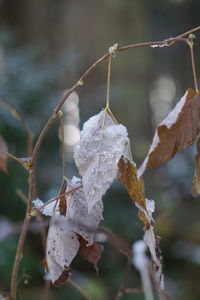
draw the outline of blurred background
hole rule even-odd
[[[18,108],[28,123],[36,138],[65,90],[73,85],[93,62],[105,53],[109,47],[115,43],[122,45],[140,42],[161,40],[174,36],[199,25],[200,2],[191,0],[123,0],[82,1],[62,0],[57,1],[49,0],[0,0],[0,98]],[[170,47],[158,48],[145,47],[119,53],[113,60],[111,99],[111,108],[117,120],[128,128],[134,160],[139,166],[147,153],[150,145],[155,127],[183,95],[188,87],[194,88],[193,82],[189,50],[185,44],[177,43]],[[156,232],[161,238],[161,247],[164,259],[164,270],[166,277],[166,287],[172,299],[191,300],[200,299],[200,201],[191,196],[190,190],[194,169],[195,146],[177,154],[176,158],[162,166],[147,170],[144,176],[147,197],[156,201]],[[19,190],[27,196],[27,173],[17,163],[9,160],[9,174],[0,172],[0,292],[8,292],[12,267],[18,239],[18,232],[25,213],[25,205],[19,196]],[[98,113],[105,104],[107,62],[105,61],[96,68],[85,81],[84,84],[64,107],[67,162],[67,173],[69,178],[78,174],[72,159],[73,146],[79,140],[79,133],[83,123],[91,116]],[[100,272],[98,278],[90,264],[79,257],[73,263],[73,280],[94,299],[101,300],[114,299],[122,279],[126,263],[125,257],[106,240],[104,244],[105,250],[99,264]],[[143,237],[142,225],[137,217],[137,211],[122,185],[115,182],[104,197],[104,221],[100,224],[110,229],[115,235],[130,245]],[[40,199],[47,201],[58,193],[62,178],[62,166],[59,135],[59,123],[56,119],[42,145],[37,166],[37,192]],[[44,257],[40,234],[32,229],[27,236],[18,280],[19,299],[43,299],[43,281],[44,273],[42,261]],[[20,122],[5,109],[0,106],[0,134],[8,144],[9,151],[19,157],[27,157],[27,136]],[[51,288],[48,300],[69,299],[80,300],[85,298],[69,284],[57,289]],[[139,273],[133,269],[128,274],[126,286],[132,288],[141,288]],[[199,75],[200,55],[200,33],[196,33],[195,50],[197,73]],[[132,295],[125,295],[121,299],[144,299],[143,293]]]

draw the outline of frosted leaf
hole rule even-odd
[[[146,243],[149,249],[153,259],[158,266],[160,263],[156,255],[155,248],[156,250],[156,244],[155,235],[153,229],[153,228],[151,225],[150,229],[146,230],[144,236],[144,240]]]
[[[138,177],[142,176],[143,173],[147,167],[159,165],[173,158],[177,151],[184,149],[188,146],[194,143],[199,133],[200,129],[200,93],[195,91],[191,89],[188,89],[185,94],[177,104],[174,108],[157,128],[151,145],[148,154],[140,168],[138,172]]]
[[[67,225],[70,230],[77,233],[83,237],[88,243],[88,245],[92,245],[94,241],[94,235],[98,226],[100,222],[103,218],[102,216],[103,210],[103,204],[101,199],[94,204],[90,213],[88,213],[88,204],[84,192],[82,188],[81,188],[67,195],[67,213],[66,217],[67,221]],[[82,184],[81,179],[73,177],[69,189],[73,189]]]
[[[54,209],[55,207],[56,201],[55,201],[53,202],[52,202],[45,206],[40,211],[41,213],[47,216],[52,216],[53,214]],[[33,205],[34,208],[39,209],[46,203],[44,202],[38,198],[37,198],[32,201]],[[58,208],[57,209],[58,211]]]
[[[155,201],[151,199],[146,199],[148,198],[145,199],[147,212],[151,215],[152,215],[152,214],[155,210]]]
[[[72,261],[76,255],[79,249],[80,245],[77,236],[74,232],[68,231],[66,229],[66,217],[55,214],[52,217],[51,223],[49,229],[47,241],[47,245],[46,254],[48,270],[51,280],[55,286],[59,286],[70,276],[70,272],[69,267]]]
[[[69,266],[79,250],[80,246],[84,253],[89,251],[83,249],[93,245],[94,245],[94,235],[101,219],[102,219],[103,205],[101,200],[95,203],[90,213],[88,213],[88,204],[84,194],[83,187],[66,195],[67,209],[66,216],[60,215],[59,208],[59,200],[57,203],[54,211],[49,229],[47,241],[47,263],[48,269],[51,279],[55,286],[61,285],[70,275],[70,271]],[[68,190],[74,189],[82,184],[81,179],[73,177],[67,189]],[[34,204],[41,206],[41,200],[37,199]],[[94,265],[97,269],[97,261],[96,260]],[[97,251],[99,260],[100,257],[100,252]]]
[[[119,159],[123,154],[125,146],[128,141],[127,135],[128,135],[126,128],[120,124],[117,126],[107,111],[103,110],[99,114],[92,117],[84,124],[79,143],[75,146],[74,153],[74,158],[80,174],[82,175],[84,191],[88,202],[88,208],[90,212],[94,204],[100,200],[112,183],[117,173]]]

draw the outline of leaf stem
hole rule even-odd
[[[188,44],[190,48],[190,52],[191,60],[192,69],[194,84],[195,90],[197,93],[199,89],[198,88],[198,83],[197,79],[196,68],[194,54],[193,44],[193,40],[195,37],[194,35],[190,35],[189,37]]]
[[[68,279],[67,283],[68,283],[80,293],[84,298],[84,299],[88,300],[92,300],[89,295],[87,295],[85,291],[76,283],[74,283],[76,282],[70,279]]]
[[[61,113],[58,113],[60,122],[60,131],[61,147],[62,163],[63,176],[63,180],[66,180],[64,179],[66,176],[66,161],[65,146],[65,142],[64,125],[64,119],[62,111],[58,111]]]
[[[17,278],[19,266],[22,255],[23,248],[25,239],[28,229],[31,217],[32,203],[32,199],[34,195],[35,190],[35,186],[34,173],[32,169],[29,169],[29,195],[27,203],[26,214],[23,223],[21,231],[16,252],[15,259],[13,267],[11,279],[10,296],[11,300],[16,300],[17,294]]]
[[[108,66],[107,81],[106,99],[106,110],[109,110],[110,108],[110,94],[111,80],[111,76],[112,60],[112,55],[114,54],[110,53],[109,55],[108,62]]]

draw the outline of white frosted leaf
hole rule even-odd
[[[146,206],[148,214],[150,214],[151,217],[152,215],[152,214],[155,210],[155,201],[151,199],[147,199],[146,197],[145,202],[146,202]]]
[[[55,201],[53,202],[52,202],[45,206],[40,211],[41,213],[47,216],[52,216],[53,214],[54,209],[55,207],[56,201]],[[44,202],[38,198],[37,198],[32,201],[33,205],[34,208],[39,209],[46,203]]]
[[[98,226],[100,222],[103,218],[102,216],[103,210],[103,204],[101,199],[94,204],[90,213],[88,213],[88,204],[84,193],[83,188],[81,188],[67,195],[67,213],[66,217],[67,221],[67,225],[70,230],[77,233],[83,237],[88,243],[88,245],[92,245],[94,242],[94,235]],[[81,179],[73,177],[71,181],[71,186],[70,184],[69,189],[73,189],[82,184]]]
[[[48,271],[50,275],[51,280],[57,287],[61,284],[67,279],[69,275],[68,271],[67,271],[72,261],[76,255],[79,249],[80,245],[77,237],[75,233],[67,230],[66,225],[66,217],[55,214],[52,218],[51,223],[49,229],[47,241],[46,257],[47,259]]]
[[[99,114],[92,117],[85,123],[81,132],[79,143],[75,146],[74,153],[74,158],[79,171],[82,176],[84,190],[88,203],[88,208],[90,212],[94,204],[100,200],[112,183],[117,173],[119,160],[123,153],[125,146],[128,141],[126,128],[120,124],[117,126],[107,111],[103,110]]]
[[[67,207],[67,211],[66,216],[60,215],[59,208],[59,201],[55,206],[49,229],[47,241],[47,260],[48,270],[51,279],[55,286],[61,285],[69,276],[69,266],[79,250],[80,244],[78,237],[78,235],[82,236],[87,242],[87,246],[94,244],[94,235],[101,219],[102,219],[103,205],[101,200],[95,203],[90,213],[88,213],[88,204],[84,194],[83,187],[66,195]],[[81,179],[73,177],[67,189],[70,190],[82,185]],[[36,203],[37,205],[41,205],[39,198]]]

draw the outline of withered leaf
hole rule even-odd
[[[197,153],[195,157],[195,172],[193,180],[192,185],[191,191],[193,196],[195,197],[200,195],[200,137],[197,142]]]
[[[7,156],[2,153],[0,153],[0,169],[6,173],[8,173],[7,164]],[[8,150],[8,149],[7,145],[5,141],[2,137],[1,135],[0,138],[0,149],[7,152]]]
[[[145,226],[144,227],[144,239],[149,249],[155,268],[156,279],[158,283],[161,288],[163,287],[162,264],[157,256],[156,247],[157,249],[155,233],[153,229],[154,221],[152,215],[154,211],[155,205],[155,201],[145,198],[145,193],[144,186],[142,178],[138,178],[137,173],[137,169],[135,164],[132,160],[126,153],[121,158],[118,165],[119,169],[119,179],[125,186],[130,196],[139,210],[139,217]]]
[[[66,196],[61,194],[64,194],[65,192],[67,187],[67,183],[68,182],[64,181],[62,186],[60,190],[60,195],[61,195],[59,199],[59,210],[61,215],[66,216],[67,208],[67,194]]]
[[[88,247],[84,246],[80,248],[80,252],[86,260],[88,260],[94,267],[98,275],[99,270],[98,269],[98,262],[101,257],[102,254],[104,249],[103,245],[100,244],[95,242],[95,243]]]
[[[99,201],[110,186],[116,176],[118,167],[118,162],[124,151],[124,148],[128,140],[126,128],[120,124],[117,125],[106,110],[102,110],[99,114],[92,117],[85,123],[81,132],[79,143],[75,146],[74,153],[74,158],[79,171],[82,176],[84,193],[88,202],[88,209],[91,210],[95,203]]]
[[[147,167],[159,165],[173,158],[177,151],[181,150],[194,143],[199,133],[200,127],[200,93],[195,91],[191,89],[188,89],[185,94],[177,104],[175,107],[164,120],[157,128],[148,154],[140,168],[137,175],[141,176]]]
[[[68,194],[67,199],[68,202],[66,216],[60,215],[59,200],[52,208],[52,203],[49,204],[43,212],[49,215],[52,214],[52,217],[47,239],[47,246],[46,255],[49,275],[54,285],[60,285],[66,280],[70,273],[70,265],[77,253],[80,247],[80,236],[84,242],[84,246],[87,247],[94,243],[94,235],[101,219],[102,219],[103,205],[101,200],[94,205],[90,214],[88,214],[88,204],[84,194],[83,187]],[[82,185],[81,179],[73,177],[67,189],[70,190]],[[38,208],[44,203],[40,200],[35,198],[34,202],[34,206]],[[83,247],[82,241],[81,246]]]
[[[145,193],[144,189],[144,185],[142,179],[138,179],[137,174],[137,170],[136,166],[133,161],[129,159],[122,156],[119,161],[118,165],[119,171],[119,181],[121,181],[124,185],[128,192],[131,198],[135,203],[139,209],[139,217],[141,220],[145,225],[149,222],[143,211],[142,212],[140,208],[142,208],[145,212],[146,210]]]
[[[52,216],[51,223],[49,229],[47,241],[46,256],[48,268],[48,271],[50,275],[51,281],[58,286],[64,282],[68,278],[69,272],[69,267],[72,261],[76,255],[78,251],[80,246],[79,242],[75,233],[70,231],[66,230],[66,218],[56,214]]]

